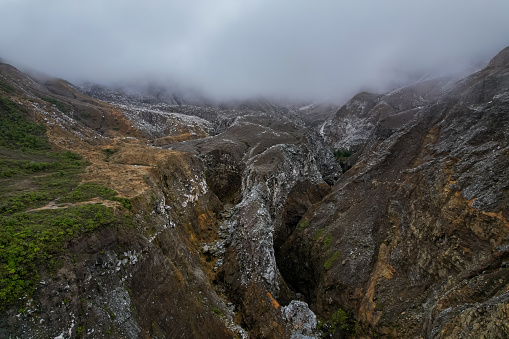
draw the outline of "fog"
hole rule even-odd
[[[165,1],[161,0],[136,1],[132,0],[0,0],[0,58],[18,67],[35,69],[76,83],[89,81],[107,84],[145,79],[199,89],[205,94],[220,99],[265,96],[304,100],[342,100],[360,90],[380,91],[428,75],[470,71],[480,66],[509,44],[509,1],[505,0],[429,0],[425,1],[393,0],[332,1],[266,0]]]

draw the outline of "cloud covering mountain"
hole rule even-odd
[[[100,0],[76,1],[0,0],[0,57],[17,66],[30,67],[75,82],[86,80],[108,83],[132,79],[147,78],[173,82],[201,89],[206,93],[219,98],[242,97],[261,95],[283,96],[291,98],[317,98],[344,99],[360,89],[382,89],[428,73],[461,71],[476,65],[509,44],[509,2],[498,0],[472,1],[449,0],[411,1],[395,0],[335,1],[269,0],[167,1]]]

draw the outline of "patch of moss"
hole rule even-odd
[[[82,326],[78,326],[77,329],[76,334],[80,336],[80,335],[84,334],[85,330],[85,328],[82,324]]]
[[[90,118],[91,117],[91,113],[90,113],[86,111],[83,111],[79,113],[80,116],[86,119]]]
[[[329,270],[332,266],[339,258],[339,253],[337,250],[324,264],[324,268],[325,270]]]
[[[375,311],[383,311],[383,310],[385,307],[382,301],[377,301],[375,305]]]
[[[358,323],[343,310],[341,308],[330,316],[332,317],[325,321],[319,321],[317,328],[321,334],[321,338],[336,337],[339,333],[339,337],[354,337],[357,331]]]
[[[307,220],[302,221],[300,224],[298,229],[301,231],[305,229],[309,226],[309,220],[305,219]]]
[[[324,240],[323,247],[324,249],[328,247],[331,244],[332,240],[332,235],[330,234],[328,234]]]

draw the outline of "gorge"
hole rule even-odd
[[[509,335],[509,46],[496,55],[484,69],[461,79],[437,77],[381,94],[360,92],[342,106],[282,104],[262,99],[216,105],[201,98],[185,98],[162,91],[137,93],[90,84],[78,87],[60,79],[40,79],[0,63],[0,89],[2,126],[1,161],[0,334],[2,338],[430,338],[505,338]]]

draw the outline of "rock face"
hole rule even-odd
[[[336,149],[347,149],[353,151],[361,150],[368,142],[380,137],[387,137],[407,123],[426,108],[430,104],[438,100],[453,84],[453,79],[447,78],[437,78],[406,87],[398,89],[386,94],[380,95],[364,92],[357,94],[336,112],[334,116],[325,121],[321,127],[320,132],[328,143]]]
[[[335,135],[334,146],[359,148],[356,163],[333,188],[333,192],[304,215],[310,224],[305,230],[292,234],[284,244],[279,266],[288,267],[286,281],[296,281],[295,286],[302,286],[311,308],[319,314],[329,314],[340,307],[349,311],[357,320],[378,332],[393,337],[462,337],[475,327],[475,333],[489,337],[502,337],[507,334],[507,327],[498,320],[507,305],[507,247],[508,243],[507,198],[509,121],[507,101],[509,65],[501,62],[509,52],[507,48],[485,69],[456,83],[431,103],[414,110],[392,130],[388,130],[383,120],[373,120],[353,127],[358,137],[350,140],[348,135]],[[357,96],[334,116],[335,126],[345,126],[351,122],[349,110],[374,114],[376,97],[362,94],[360,98],[372,104],[361,105]],[[468,318],[468,325],[462,322],[469,314],[477,314]],[[305,276],[307,282],[297,282]]]
[[[89,86],[84,91],[110,103],[88,97],[61,80],[35,81],[4,64],[0,79],[11,86],[7,96],[26,106],[35,121],[47,124],[50,141],[62,148],[81,152],[92,163],[83,180],[100,180],[131,200],[133,229],[102,229],[67,243],[60,271],[41,282],[31,297],[3,311],[0,321],[0,334],[5,337],[224,338],[268,338],[359,337],[424,338],[503,337],[509,336],[509,209],[509,47],[496,56],[485,69],[461,80],[434,79],[384,94],[359,93],[342,107],[285,105],[259,101],[216,106],[199,99],[180,99],[161,91],[137,96]],[[336,149],[346,160],[345,172],[333,156]],[[65,106],[48,106],[41,97],[50,96]],[[104,159],[103,148],[116,147],[116,153]]]

